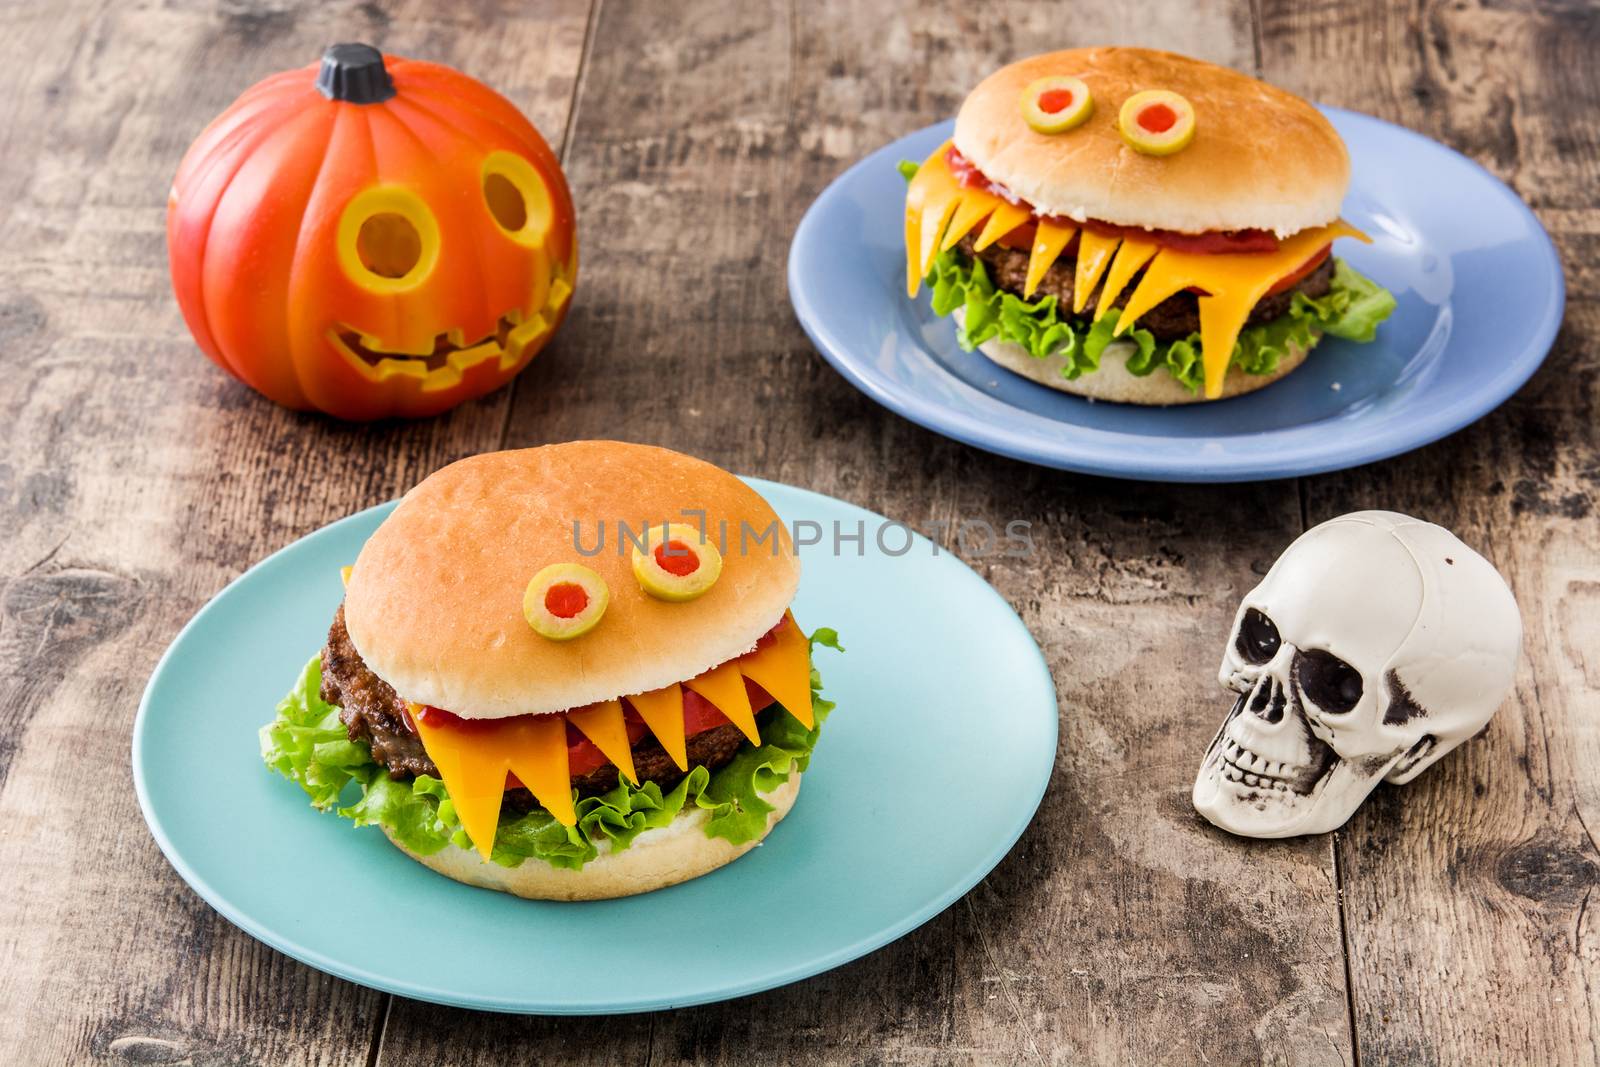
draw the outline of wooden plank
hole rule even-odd
[[[1512,582],[1525,620],[1525,659],[1515,692],[1483,739],[1468,745],[1405,788],[1382,787],[1340,838],[1359,1051],[1363,1062],[1592,1064],[1600,1055],[1600,941],[1590,904],[1600,883],[1600,778],[1600,674],[1593,650],[1600,645],[1600,530],[1594,518],[1600,322],[1594,251],[1600,220],[1593,193],[1600,180],[1600,70],[1600,22],[1592,9],[1467,3],[1399,7],[1375,3],[1308,8],[1265,3],[1262,51],[1269,75],[1326,102],[1359,108],[1405,124],[1468,153],[1511,184],[1539,212],[1563,253],[1569,284],[1568,318],[1551,358],[1530,384],[1501,410],[1451,439],[1397,460],[1308,483],[1308,515],[1313,522],[1359,507],[1391,508],[1442,522],[1494,561]]]
[[[603,4],[582,83],[569,169],[585,224],[585,264],[563,360],[536,366],[517,389],[510,444],[602,435],[669,444],[740,470],[840,495],[927,530],[938,520],[1031,521],[1038,552],[1033,560],[974,560],[1020,611],[1049,654],[1065,714],[1056,776],[1035,823],[1009,858],[968,898],[906,939],[827,976],[727,1005],[620,1020],[508,1020],[395,1001],[381,1062],[434,1063],[445,1033],[452,1062],[492,1064],[511,1052],[571,1063],[958,1062],[1344,1062],[1351,1054],[1329,842],[1246,845],[1211,829],[1194,815],[1187,798],[1200,755],[1228,707],[1213,679],[1236,600],[1301,526],[1293,484],[1208,488],[1133,485],[1047,472],[979,453],[909,425],[856,393],[818,358],[791,317],[783,278],[788,239],[805,208],[831,177],[878,145],[953,112],[968,89],[998,64],[1044,48],[1134,38],[1249,67],[1254,53],[1247,5],[1138,3],[1048,9],[1040,5],[939,3],[905,9],[858,3],[737,6],[692,2],[669,5]]]
[[[128,738],[140,691],[159,654],[191,612],[251,562],[329,520],[391,497],[443,462],[499,445],[510,391],[424,424],[349,428],[275,409],[217,371],[191,343],[168,292],[163,228],[166,191],[186,143],[242,89],[268,72],[313,61],[332,40],[360,39],[463,66],[508,93],[560,144],[582,48],[589,6],[581,0],[483,6],[468,17],[428,5],[306,4],[298,8],[61,4],[9,7],[0,17],[0,86],[9,110],[0,134],[0,345],[4,366],[0,524],[0,960],[0,1062],[66,1063],[119,1058],[143,1062],[364,1063],[387,998],[297,965],[233,928],[180,883],[143,827],[128,776]]]

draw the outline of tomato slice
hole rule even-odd
[[[1175,251],[1199,254],[1238,254],[1269,253],[1277,251],[1280,242],[1273,234],[1264,230],[1219,231],[1196,234],[1187,234],[1161,230],[1151,231],[1135,231]]]
[[[1271,296],[1288,290],[1316,271],[1331,254],[1331,242],[1315,254],[1301,267],[1272,286],[1265,295]]]

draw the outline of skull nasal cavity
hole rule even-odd
[[[1286,696],[1281,686],[1269,675],[1261,678],[1250,697],[1248,707],[1250,712],[1270,723],[1277,723],[1283,718],[1286,702]]]
[[[499,173],[490,173],[484,178],[483,191],[489,211],[501,227],[512,233],[522,230],[527,221],[527,205],[521,193],[509,178]]]
[[[360,226],[357,238],[357,252],[362,263],[372,273],[381,277],[396,279],[405,277],[420,261],[422,250],[421,236],[413,223],[400,214],[385,212],[368,217]]]

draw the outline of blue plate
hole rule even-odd
[[[905,297],[902,226],[905,185],[894,164],[924,159],[951,134],[953,122],[937,124],[876,151],[833,182],[807,211],[790,249],[789,292],[799,320],[820,352],[848,381],[880,403],[929,429],[999,454],[1057,468],[1135,479],[1216,482],[1286,477],[1352,467],[1419,447],[1475,421],[1513,394],[1541,363],[1555,335],[1564,308],[1564,284],[1556,251],[1532,212],[1505,186],[1468,158],[1410,131],[1358,113],[1323,108],[1349,146],[1354,170],[1343,216],[1374,238],[1372,246],[1342,240],[1336,253],[1395,293],[1399,307],[1367,346],[1329,337],[1298,371],[1258,393],[1209,404],[1166,409],[1093,402],[1038,385],[956,345],[953,323],[932,314],[926,288],[914,303]]]
[[[865,549],[848,540],[803,551],[803,581],[793,609],[805,627],[835,626],[849,653],[817,652],[827,696],[836,701],[793,811],[757,850],[702,879],[631,899],[573,904],[526,901],[450,881],[403,856],[375,829],[313,811],[300,788],[263,767],[256,733],[322,640],[342,593],[339,573],[394,505],[364,511],[320,530],[266,559],[223,590],[179,633],[149,682],[135,723],[132,758],[139,801],[154,837],[179,874],[213,907],[252,936],[322,971],[408,997],[479,1009],[533,1013],[611,1013],[687,1006],[761,991],[836,967],[907,933],[948,907],[993,868],[1027,827],[1051,775],[1057,739],[1057,701],[1044,659],[1025,627],[1001,597],[965,565],[919,536],[901,556],[906,530],[892,527],[876,548],[879,517],[849,504],[792,487],[751,480],[787,522],[810,519],[849,538],[865,523]],[[405,938],[373,937],[368,923],[350,921],[345,897],[358,885],[363,909],[408,932]]]

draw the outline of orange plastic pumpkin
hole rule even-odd
[[[329,47],[320,65],[271,76],[247,91],[202,133],[182,161],[168,202],[169,265],[178,302],[195,340],[212,360],[277,403],[354,420],[432,415],[497,388],[518,373],[551,337],[568,307],[577,270],[577,245],[572,201],[558,161],[532,124],[506,98],[448,67],[384,55],[364,44]]]

